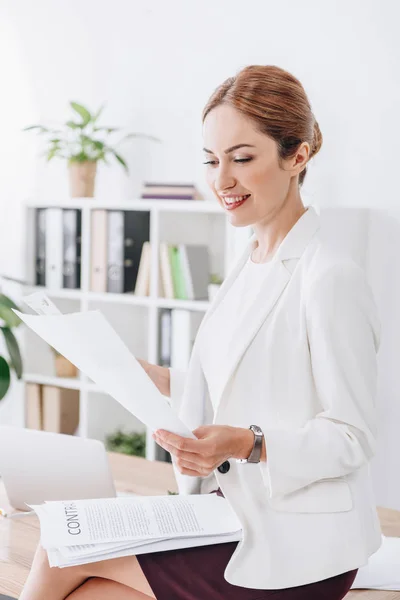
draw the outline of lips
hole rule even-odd
[[[248,194],[243,200],[237,202],[233,202],[228,204],[225,200],[226,199],[223,200],[225,208],[228,210],[234,210],[234,209],[239,207],[244,204],[251,195],[252,194]]]

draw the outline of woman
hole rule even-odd
[[[316,210],[304,207],[300,193],[308,162],[319,150],[323,139],[303,87],[293,75],[275,66],[249,66],[224,82],[213,94],[202,114],[208,184],[235,227],[252,226],[254,232],[243,253],[223,283],[217,298],[201,323],[187,373],[141,362],[142,366],[199,439],[191,440],[166,432],[155,432],[154,439],[171,453],[180,493],[216,493],[224,495],[241,520],[244,538],[239,542],[141,555],[60,570],[51,569],[40,546],[20,600],[82,600],[90,598],[181,600],[259,600],[273,597],[280,600],[342,599],[351,587],[359,567],[381,546],[381,536],[369,474],[369,462],[375,451],[376,431],[375,421],[376,361],[380,327],[371,292],[359,267],[324,243]]]

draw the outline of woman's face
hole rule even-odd
[[[206,169],[206,180],[222,207],[227,211],[232,225],[241,227],[269,221],[278,213],[290,194],[292,188],[298,190],[298,178],[294,177],[301,169],[298,167],[293,169],[294,160],[288,161],[287,170],[283,161],[281,169],[278,163],[277,144],[272,138],[255,130],[253,123],[234,108],[228,105],[220,105],[210,111],[203,124],[203,134]],[[244,195],[250,196],[243,201],[234,201]]]

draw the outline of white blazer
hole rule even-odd
[[[228,473],[214,472],[218,485],[242,524],[243,536],[225,569],[224,578],[232,584],[257,589],[282,589],[314,582],[360,567],[381,546],[381,533],[369,471],[369,462],[376,448],[376,423],[375,404],[380,323],[372,294],[361,268],[323,241],[319,216],[311,205],[284,238],[274,256],[262,288],[248,311],[238,315],[230,357],[217,365],[220,381],[213,423],[247,428],[251,424],[258,424],[264,431],[268,461],[256,464],[238,463],[232,457]],[[187,372],[171,369],[171,403],[181,418],[192,430],[203,424],[208,391],[195,342]],[[201,324],[198,334],[229,288],[250,254],[256,238],[253,234],[239,259],[227,276]],[[180,494],[200,493],[201,478],[181,474],[172,458]]]

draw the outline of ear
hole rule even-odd
[[[299,173],[303,170],[310,158],[311,151],[310,146],[308,142],[303,142],[300,146],[292,160],[291,165],[291,169],[294,175],[301,174]]]

